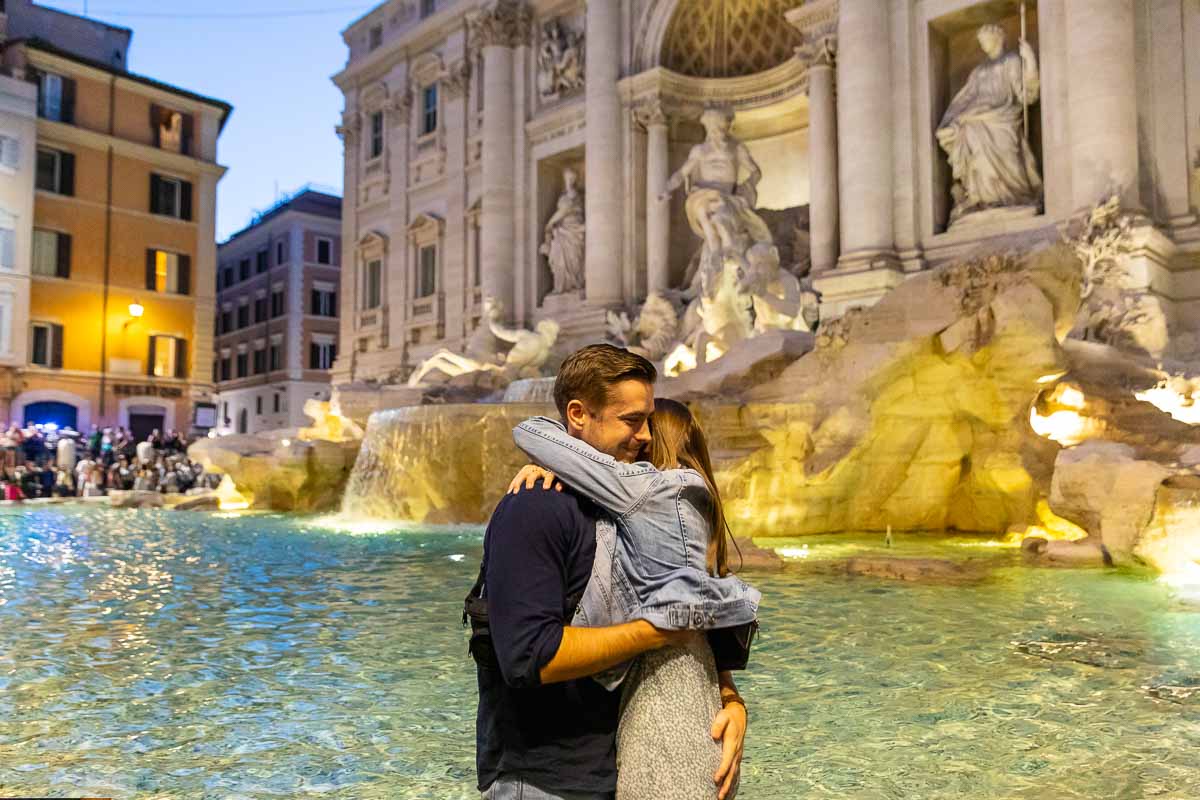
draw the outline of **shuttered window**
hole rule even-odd
[[[61,369],[63,365],[63,325],[51,323],[33,323],[31,327],[30,348],[30,362],[35,365],[57,369]]]
[[[175,178],[167,177],[152,173],[150,177],[150,213],[191,221],[192,217],[192,202],[193,186],[190,182]]]
[[[150,291],[185,295],[190,294],[191,272],[191,260],[189,255],[173,253],[156,249],[147,249],[146,254],[146,271],[145,288]]]
[[[149,338],[149,349],[147,361],[147,372],[150,377],[164,377],[187,378],[187,341],[178,337],[159,335],[154,335]]]
[[[36,78],[39,90],[38,95],[38,115],[45,119],[70,124],[74,124],[75,110],[76,82],[72,79],[55,73],[32,70],[32,77]]]
[[[32,274],[50,277],[69,278],[71,263],[71,236],[61,232],[35,228],[33,235],[31,269]]]
[[[74,196],[74,187],[75,157],[73,153],[47,148],[38,148],[36,170],[36,187],[41,190],[69,196]]]

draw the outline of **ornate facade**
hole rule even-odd
[[[769,227],[783,267],[819,292],[822,320],[873,303],[912,274],[975,251],[1055,239],[1066,222],[1114,192],[1139,218],[1129,275],[1158,305],[1175,341],[1198,340],[1200,310],[1200,6],[1188,0],[935,0],[442,0],[436,3],[388,0],[345,30],[350,61],[334,80],[344,93],[345,194],[341,349],[333,381],[400,381],[439,348],[462,353],[483,315],[484,297],[495,297],[505,322],[530,327],[547,318],[560,323],[560,348],[604,337],[607,311],[634,310],[650,295],[685,290],[699,259],[701,242],[689,227],[684,192],[663,199],[668,180],[705,136],[700,112],[713,105],[733,114],[732,133],[762,169],[753,208]],[[564,175],[576,176],[583,213],[582,257],[582,290],[556,293],[546,230],[565,194]],[[987,125],[968,124],[976,111],[992,114]],[[1013,153],[1025,177],[1012,177]]]

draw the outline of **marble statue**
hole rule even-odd
[[[501,324],[502,305],[492,297],[484,300],[483,317],[467,345],[465,354],[441,348],[422,362],[413,372],[408,381],[410,387],[422,386],[431,373],[440,372],[448,379],[475,372],[492,372],[508,379],[538,377],[557,339],[560,327],[554,320],[543,320],[531,331],[521,328],[510,328]],[[503,357],[486,355],[489,349],[493,352],[492,338],[510,343],[511,347]]]
[[[750,257],[756,247],[775,248],[768,225],[754,210],[761,170],[746,146],[731,135],[732,115],[726,109],[709,107],[699,117],[707,135],[704,142],[692,148],[684,165],[672,176],[658,199],[663,203],[680,186],[686,190],[685,212],[690,226],[703,242],[692,286],[696,295],[684,316],[685,344],[691,351],[698,366],[720,355],[734,344],[754,334],[753,299],[744,290],[743,282],[751,270]]]
[[[772,330],[811,330],[805,314],[806,310],[810,311],[816,298],[811,289],[806,292],[799,278],[790,272],[781,268],[778,250],[773,245],[759,244],[751,248],[747,255],[750,268],[743,278],[740,291],[751,296],[754,315],[754,331],[759,334]]]
[[[937,140],[946,153],[953,174],[951,226],[969,215],[988,210],[1038,206],[1042,195],[1042,183],[1025,128],[1026,107],[1038,101],[1040,83],[1036,57],[1030,44],[1022,38],[1017,52],[1004,51],[1005,33],[1001,26],[989,24],[978,29],[977,39],[986,56],[984,61],[973,69],[967,81],[950,103],[936,131]]]
[[[686,161],[671,178],[658,199],[664,203],[674,191],[683,187],[687,193],[685,211],[691,228],[703,241],[702,271],[707,271],[707,278],[715,278],[726,259],[733,259],[740,267],[745,265],[745,251],[755,243],[773,242],[768,226],[753,210],[757,200],[757,185],[763,173],[746,146],[731,135],[732,115],[724,109],[708,108],[701,114],[700,121],[706,132],[706,140],[692,148]]]
[[[655,292],[648,296],[636,319],[631,321],[625,312],[607,311],[608,339],[654,362],[661,362],[678,343],[679,320],[674,304],[662,294]]]
[[[553,276],[552,295],[578,291],[584,287],[585,226],[583,194],[577,189],[578,175],[574,169],[568,168],[563,171],[564,192],[559,197],[555,211],[545,225],[545,239],[539,251],[546,256]]]
[[[584,35],[569,30],[557,19],[552,19],[542,28],[542,42],[537,61],[537,84],[542,98],[551,98],[580,89],[584,82]]]

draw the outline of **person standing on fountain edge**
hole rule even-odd
[[[578,627],[570,623],[591,576],[597,548],[597,523],[612,524],[604,512],[581,494],[543,487],[505,496],[495,510],[486,531],[480,578],[468,599],[483,597],[486,620],[471,640],[478,676],[477,754],[478,788],[490,800],[599,800],[612,797],[617,785],[616,740],[621,695],[588,678],[625,663],[645,652],[669,646],[685,647],[695,639],[695,631],[665,631],[642,619],[601,627]],[[565,360],[555,383],[555,398],[571,435],[619,462],[633,463],[650,440],[649,419],[654,410],[653,385],[657,372],[646,359],[610,345],[592,345]],[[746,711],[728,672],[721,672],[720,709],[712,723],[713,738],[721,740],[723,757],[714,781],[723,798],[737,778],[746,726]]]

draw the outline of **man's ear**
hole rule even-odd
[[[583,430],[588,416],[588,413],[582,401],[575,399],[571,399],[566,406],[565,423],[569,433],[577,433]]]

